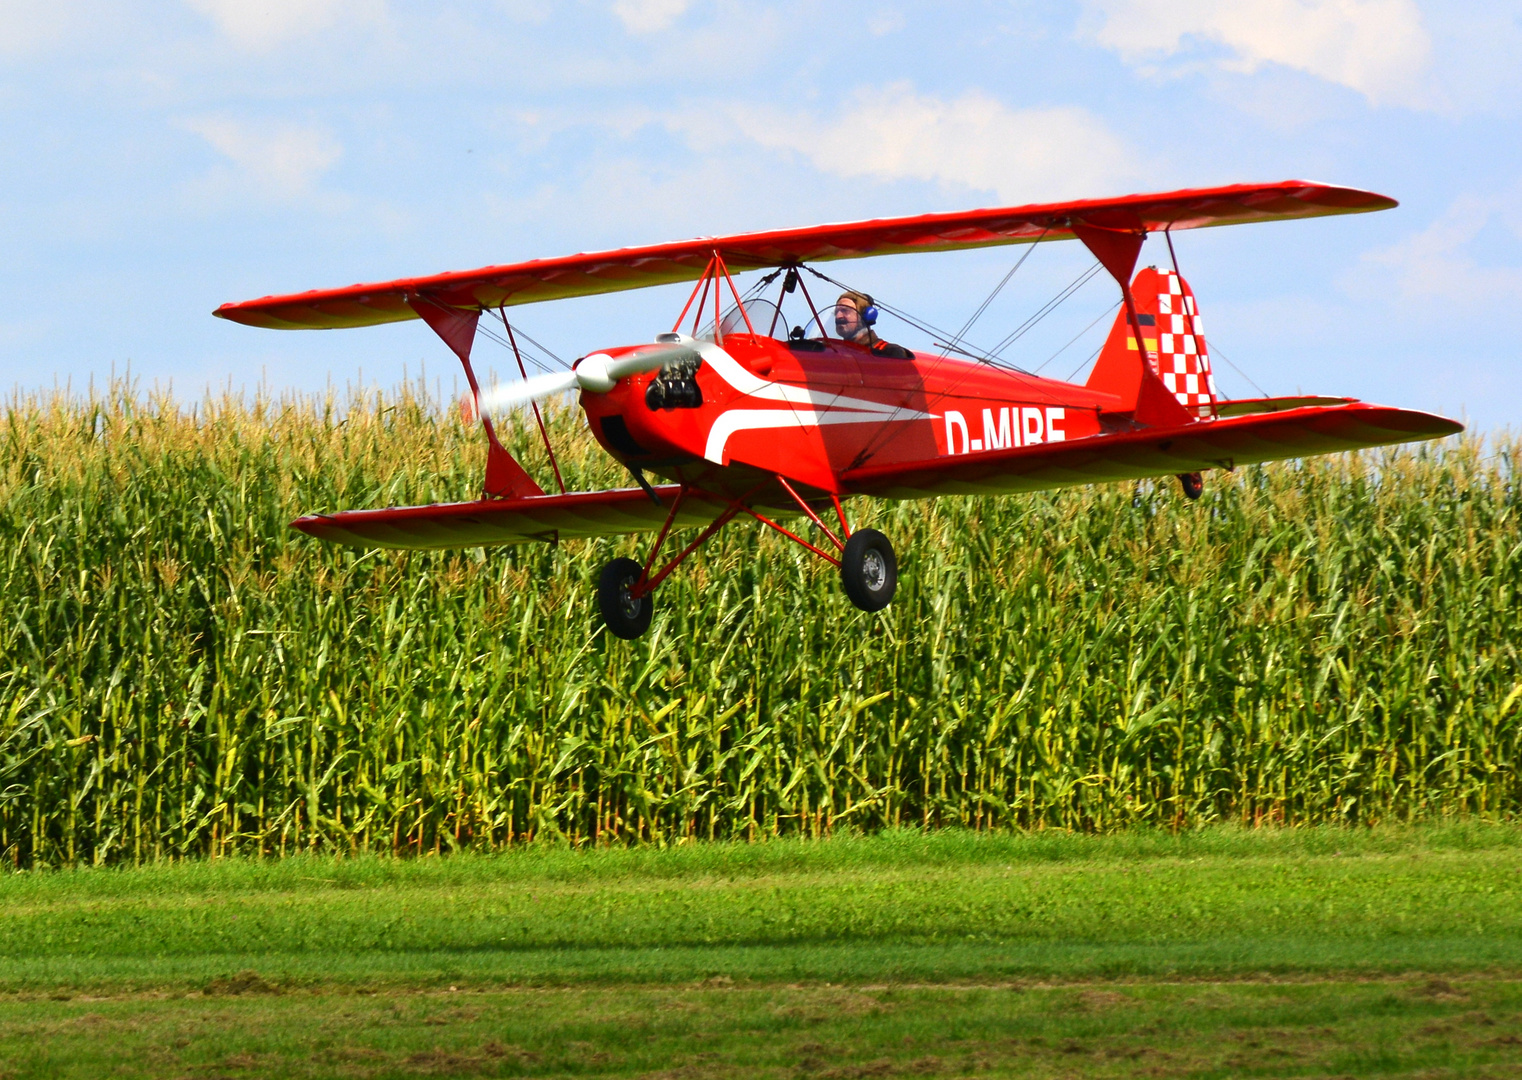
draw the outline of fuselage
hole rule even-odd
[[[581,402],[594,435],[613,457],[634,468],[717,492],[738,494],[762,477],[776,473],[828,493],[850,494],[849,471],[865,465],[901,464],[1088,437],[1107,429],[1103,414],[1121,406],[1116,396],[975,361],[922,352],[911,359],[889,359],[841,340],[779,340],[759,334],[726,334],[721,343],[663,334],[661,342],[686,344],[703,359],[624,379],[608,393],[582,393]],[[642,347],[629,346],[602,351],[615,358]]]

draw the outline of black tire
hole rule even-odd
[[[629,588],[639,580],[643,572],[642,564],[628,558],[617,558],[606,564],[600,573],[598,585],[598,597],[599,607],[606,626],[612,634],[626,640],[632,640],[642,635],[648,628],[652,618],[653,606],[651,595],[647,594],[636,599],[629,596]]]
[[[1191,501],[1199,499],[1203,493],[1204,485],[1202,474],[1197,472],[1178,475],[1183,494]]]
[[[867,612],[880,611],[891,603],[897,584],[896,558],[892,547],[886,536],[876,530],[863,529],[851,534],[841,555],[841,577],[846,594],[855,606]]]

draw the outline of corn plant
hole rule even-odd
[[[485,460],[480,435],[416,386],[381,395],[206,400],[191,408],[120,385],[90,397],[16,396],[0,427],[0,854],[16,867],[306,851],[423,853],[550,839],[582,845],[757,837],[903,826],[1107,830],[1133,824],[1349,822],[1518,813],[1522,675],[1518,652],[1522,543],[1515,440],[1467,441],[1211,474],[1204,499],[1187,504],[1170,484],[1110,485],[1025,496],[850,505],[852,516],[892,537],[904,571],[894,605],[876,616],[851,608],[829,567],[767,531],[734,523],[660,588],[652,632],[631,644],[601,631],[590,581],[608,556],[645,551],[648,537],[438,553],[362,553],[323,545],[286,527],[297,513],[471,497]],[[578,489],[628,483],[567,407],[548,416],[569,485]],[[548,471],[532,421],[507,432],[512,451],[542,478]]]

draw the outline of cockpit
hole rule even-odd
[[[752,335],[784,342],[794,352],[824,352],[834,342],[850,344],[882,359],[914,359],[914,354],[906,348],[880,340],[873,328],[878,316],[878,307],[869,295],[847,289],[834,304],[819,309],[804,290],[794,291],[799,282],[795,270],[790,270],[776,301],[755,297],[732,305],[719,317],[717,329],[711,320],[697,335],[700,339],[712,341],[735,335]],[[792,325],[780,305],[800,292],[807,311],[794,311],[794,316],[803,315],[801,323]],[[770,283],[777,275],[772,275],[761,284]],[[803,306],[795,299],[794,308]]]
[[[816,317],[811,310],[802,324],[790,326],[777,304],[765,299],[757,298],[744,301],[743,305],[732,305],[719,321],[720,337],[753,334],[786,342],[794,350],[817,351],[824,349],[824,342],[831,339],[840,340],[841,313],[837,309],[848,305],[831,305]],[[715,341],[713,324],[711,320],[697,336],[702,340]],[[820,324],[823,319],[828,332]]]

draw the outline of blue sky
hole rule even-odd
[[[697,235],[940,210],[1301,176],[1376,190],[1403,203],[1384,214],[1181,233],[1177,255],[1199,298],[1223,390],[1231,394],[1331,392],[1462,416],[1481,429],[1517,428],[1522,390],[1522,1],[1465,4],[1387,0],[1096,0],[1075,3],[747,4],[701,0],[495,0],[427,4],[380,0],[168,0],[140,5],[74,0],[0,0],[0,88],[4,313],[0,315],[0,374],[20,389],[98,382],[125,371],[194,400],[210,386],[310,389],[427,374],[455,386],[453,359],[420,323],[342,332],[264,332],[210,318],[223,301]],[[838,263],[829,272],[938,324],[960,326],[1024,248]],[[528,332],[567,358],[667,329],[684,297],[665,289],[515,310]],[[998,340],[1090,263],[1076,243],[1038,250],[969,337]],[[1115,301],[1101,280],[1068,301],[1012,359],[1034,368]],[[1066,376],[1099,342],[1103,323],[1043,371]],[[888,335],[921,345],[910,330],[887,326]],[[1154,240],[1143,261],[1167,261]],[[488,368],[506,359],[479,345]]]

